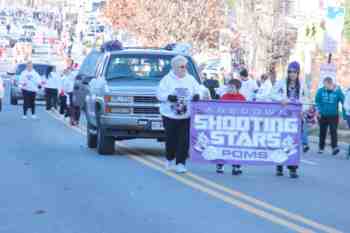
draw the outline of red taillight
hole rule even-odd
[[[110,96],[104,96],[104,101],[107,102],[111,102],[112,97]]]
[[[112,111],[111,112],[111,107],[105,107],[105,112],[107,113],[111,113]]]

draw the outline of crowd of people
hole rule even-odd
[[[23,97],[23,119],[27,119],[28,111],[30,109],[33,119],[37,119],[35,105],[36,96],[39,91],[45,91],[46,111],[56,110],[64,117],[69,117],[71,125],[75,126],[79,124],[80,112],[80,108],[77,108],[74,101],[75,97],[73,92],[75,85],[76,70],[74,68],[74,62],[70,59],[64,71],[60,74],[54,69],[49,74],[47,78],[43,78],[33,69],[33,65],[31,61],[27,62],[25,70],[20,75],[19,80],[19,84],[21,88]]]
[[[306,154],[310,149],[308,137],[310,124],[314,124],[318,121],[320,129],[319,138],[319,154],[324,153],[326,139],[328,128],[330,128],[332,153],[335,157],[340,151],[338,145],[337,134],[338,126],[341,115],[341,111],[350,128],[350,88],[344,92],[330,77],[325,78],[321,87],[318,91],[314,101],[310,97],[310,92],[306,87],[301,79],[300,74],[301,69],[299,63],[294,61],[289,64],[285,79],[278,80],[265,74],[261,76],[260,80],[255,80],[250,77],[248,70],[243,68],[240,72],[238,78],[233,78],[227,81],[225,85],[220,85],[219,81],[214,78],[206,78],[202,83],[208,88],[211,99],[226,101],[240,101],[279,102],[284,106],[290,103],[302,103],[302,135],[301,139],[303,151]],[[199,85],[192,76],[187,73],[187,61],[185,57],[177,56],[172,60],[172,69],[168,75],[161,81],[158,90],[158,98],[161,102],[161,106],[160,111],[162,116],[166,134],[166,169],[170,170],[174,169],[179,173],[185,173],[187,170],[185,166],[188,156],[189,140],[190,118],[190,105],[192,101],[197,101],[202,98]],[[289,173],[291,178],[298,178],[297,170],[299,166],[288,166]],[[238,175],[243,174],[239,164],[232,164],[232,175]],[[276,167],[276,176],[283,176],[283,166],[280,165]],[[217,173],[223,173],[224,164],[217,164]],[[350,144],[349,146],[348,157],[350,159]],[[338,107],[342,104],[342,112]]]

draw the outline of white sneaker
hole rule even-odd
[[[32,119],[37,119],[37,116],[36,115],[32,115]]]
[[[168,171],[176,169],[175,168],[175,160],[170,160],[172,161],[166,160],[165,165],[165,169]]]
[[[23,120],[27,119],[27,116],[23,115],[22,118],[23,119],[25,119]]]
[[[187,172],[187,170],[185,166],[186,165],[181,164],[177,164],[176,167],[176,173],[182,174]]]

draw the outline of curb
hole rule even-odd
[[[319,138],[315,136],[309,136],[309,141],[314,144],[318,144],[319,140]],[[346,142],[341,141],[339,142],[338,143],[339,147],[344,148],[348,149],[347,148],[349,147],[350,143],[346,143]],[[327,145],[331,143],[330,140],[326,140],[326,143]]]

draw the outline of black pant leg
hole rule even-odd
[[[51,102],[51,98],[50,94],[51,94],[49,89],[47,88],[45,88],[45,96],[46,106],[46,110],[50,110],[51,109],[51,105],[50,100]]]
[[[75,110],[72,110],[73,106],[73,93],[68,93],[69,103],[68,105],[67,103],[67,116],[71,117],[72,114],[73,113],[71,112]]]
[[[58,89],[53,89],[52,96],[52,104],[55,110],[56,108],[57,110],[58,100]]]
[[[338,136],[337,138],[338,123],[339,119],[338,116],[336,117],[330,117],[329,119],[329,123],[331,139],[331,145],[333,149],[337,148],[338,146]]]
[[[76,115],[76,120],[75,118],[76,122],[79,122],[80,121],[81,111],[80,107],[78,106],[75,107]]]
[[[170,161],[175,159],[176,155],[176,154],[177,134],[176,129],[177,126],[175,120],[165,117],[163,117],[163,124],[164,124],[166,140],[165,139],[166,151],[166,159]]]
[[[29,95],[27,91],[26,90],[22,90],[23,100],[23,114],[26,116],[28,110],[29,104]]]
[[[61,96],[59,97],[60,99],[60,114],[62,115],[66,113],[67,103],[67,97],[65,96]]]
[[[190,121],[189,119],[186,119],[182,120],[176,120],[177,122],[177,126],[176,130],[178,131],[177,135],[178,139],[177,138],[176,153],[176,164],[186,164],[186,161],[189,156],[189,143],[190,125]]]
[[[319,126],[320,130],[319,135],[319,148],[320,150],[324,150],[325,146],[326,139],[328,127],[328,119],[325,117],[321,117],[319,121]]]
[[[30,95],[30,106],[32,113],[32,115],[35,115],[36,106],[35,104],[36,94],[35,92],[31,92]]]
[[[278,165],[277,167],[276,165],[276,170],[279,171],[283,172],[283,166],[282,165]]]

